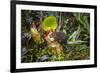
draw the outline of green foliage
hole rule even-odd
[[[27,19],[31,18],[32,16],[33,20],[34,21],[35,21],[38,26],[36,26],[37,31],[32,30],[31,32],[34,33],[38,33],[41,37],[42,38],[41,43],[36,43],[34,39],[36,39],[35,36],[32,40],[32,37],[33,37],[31,34],[31,39],[28,38],[28,36],[24,36],[27,38],[24,38],[24,43],[22,40],[21,43],[21,50],[25,49],[21,53],[21,61],[22,63],[31,62],[45,62],[50,61],[48,62],[55,61],[60,61],[77,60],[85,60],[90,59],[90,17],[89,13],[81,13],[61,12],[45,11],[38,11],[26,10],[22,10],[22,13],[21,18],[22,16],[21,22],[22,24],[21,33],[25,32],[26,33],[30,33],[30,25],[27,23]],[[45,39],[45,32],[52,29],[53,30],[57,31],[58,28],[56,27],[59,27],[59,31],[64,32],[68,38],[69,39],[64,41],[67,41],[67,45],[64,46],[71,46],[69,47],[75,49],[72,51],[67,50],[66,48],[62,46],[63,48],[63,55],[62,53],[58,55],[54,55],[54,52],[53,54],[52,50],[47,43],[47,41]],[[60,43],[60,45],[63,45],[63,43]],[[47,59],[48,60],[43,60],[43,59]],[[38,21],[39,24],[37,24]],[[23,37],[22,35],[21,37]]]
[[[56,29],[58,24],[57,23],[56,17],[54,16],[48,16],[50,17],[46,17],[43,22],[43,27],[44,31],[47,31],[53,29],[51,30],[55,30]]]
[[[80,25],[79,25],[76,31],[75,30],[69,38],[70,41],[75,42],[77,40],[78,40],[80,33],[81,32]]]
[[[77,20],[78,22],[79,20],[79,22],[84,29],[84,31],[88,31],[88,35],[90,31],[89,23],[89,19],[88,21],[89,16],[84,15],[79,13],[75,13],[73,14]]]

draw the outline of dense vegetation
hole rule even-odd
[[[63,12],[44,11],[38,11],[26,10],[22,10],[21,13],[21,61],[22,63],[31,62],[36,62],[53,61],[60,61],[77,60],[86,60],[90,58],[90,15],[87,13]],[[52,36],[47,34],[51,32],[53,33]]]

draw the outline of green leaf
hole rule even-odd
[[[53,30],[55,30],[57,27],[58,26],[57,21],[55,16],[50,16],[46,18],[45,18],[43,22],[43,27],[44,31]]]
[[[80,25],[79,25],[76,31],[74,31],[70,37],[67,39],[74,42],[79,38],[81,30]]]
[[[73,14],[77,21],[79,21],[83,26],[82,27],[86,29],[88,32],[89,34],[90,32],[90,28],[88,18],[88,16],[83,15],[79,13],[75,13]]]
[[[88,43],[88,41],[87,41],[75,40],[77,41],[68,42],[68,44],[77,44]]]

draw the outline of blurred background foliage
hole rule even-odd
[[[68,12],[61,12],[45,11],[40,11],[26,10],[22,10],[21,13],[21,61],[22,63],[33,62],[41,62],[56,61],[60,61],[77,60],[86,60],[90,58],[90,17],[89,13],[84,13]],[[67,44],[64,46],[70,46],[68,47],[75,49],[72,51],[67,49],[63,49],[65,48],[61,46],[64,45],[60,43],[59,45],[61,49],[58,50],[56,47],[56,51],[59,52],[60,50],[60,53],[56,53],[55,55],[55,50],[54,50],[50,48],[48,43],[47,42],[44,38],[46,31],[44,31],[42,27],[43,23],[43,21],[49,16],[55,16],[57,21],[58,26],[57,27],[55,30],[55,31],[59,31],[64,32],[67,38]],[[31,28],[32,23],[33,21],[35,26],[33,26],[34,30],[30,30]],[[30,33],[38,33],[34,35],[34,36]],[[38,41],[36,40],[40,38],[42,38]],[[56,44],[57,46],[57,43]]]

